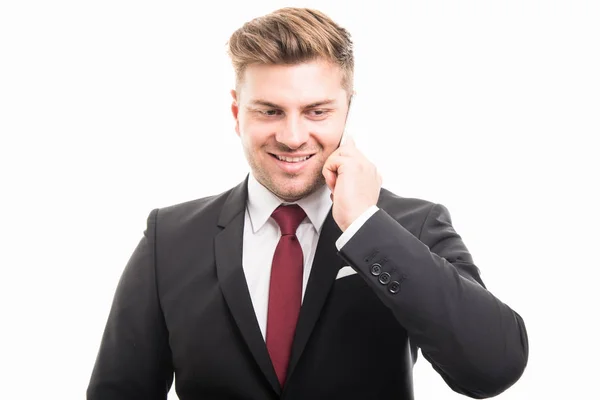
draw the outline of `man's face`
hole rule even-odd
[[[294,65],[251,65],[245,71],[243,82],[237,91],[232,91],[233,101],[232,110],[236,123],[236,133],[240,136],[246,157],[257,180],[276,195],[287,201],[294,201],[310,194],[325,183],[322,171],[326,159],[338,146],[344,129],[348,106],[348,95],[342,84],[342,71],[338,66],[324,61],[313,61]]]

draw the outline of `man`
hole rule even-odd
[[[350,140],[340,146],[353,89],[353,55],[350,34],[316,10],[286,8],[249,22],[233,34],[228,46],[237,77],[231,109],[251,172],[243,182],[225,193],[151,211],[146,229],[119,282],[87,393],[89,399],[165,399],[175,376],[177,395],[182,399],[413,399],[412,372],[418,349],[453,390],[474,398],[493,397],[510,387],[521,376],[528,359],[527,335],[522,318],[486,289],[469,252],[453,228],[447,208],[419,199],[400,197],[382,188],[378,171]]]

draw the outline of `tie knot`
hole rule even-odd
[[[306,215],[303,209],[299,206],[295,204],[286,206],[280,205],[272,214],[272,216],[278,224],[280,228],[282,235],[294,235],[298,227]]]

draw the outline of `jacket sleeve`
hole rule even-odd
[[[156,221],[158,210],[153,210],[149,216],[144,234],[129,260],[119,281],[99,349],[87,391],[87,400],[165,400],[173,380],[173,371],[167,331],[161,309],[157,292],[155,257],[155,239]]]
[[[524,322],[518,314],[488,291],[479,276],[479,272],[461,238],[453,229],[449,212],[443,205],[433,204],[424,222],[418,238],[413,235],[381,208],[368,219],[346,244],[339,253],[366,281],[386,306],[390,308],[401,325],[407,330],[410,340],[420,348],[424,356],[454,391],[476,399],[495,396],[513,385],[522,375],[528,360],[528,340]]]

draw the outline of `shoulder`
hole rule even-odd
[[[416,236],[420,235],[420,231],[428,217],[436,208],[445,210],[444,207],[429,200],[413,197],[404,197],[396,194],[382,187],[377,206],[388,214],[408,230]]]
[[[218,194],[195,199],[162,207],[158,209],[159,218],[162,220],[167,220],[178,221],[182,223],[190,219],[194,219],[206,215],[211,215],[222,208],[232,189],[228,190],[228,191]]]
[[[153,209],[150,213],[147,220],[148,227],[151,227],[160,234],[168,236],[182,234],[191,230],[216,228],[218,220],[224,205],[234,188],[228,190],[219,194],[204,197]]]
[[[397,216],[399,217],[409,215],[422,215],[426,216],[436,204],[428,200],[414,197],[406,197],[400,196],[382,187],[377,205],[377,206],[387,212],[393,217]]]

